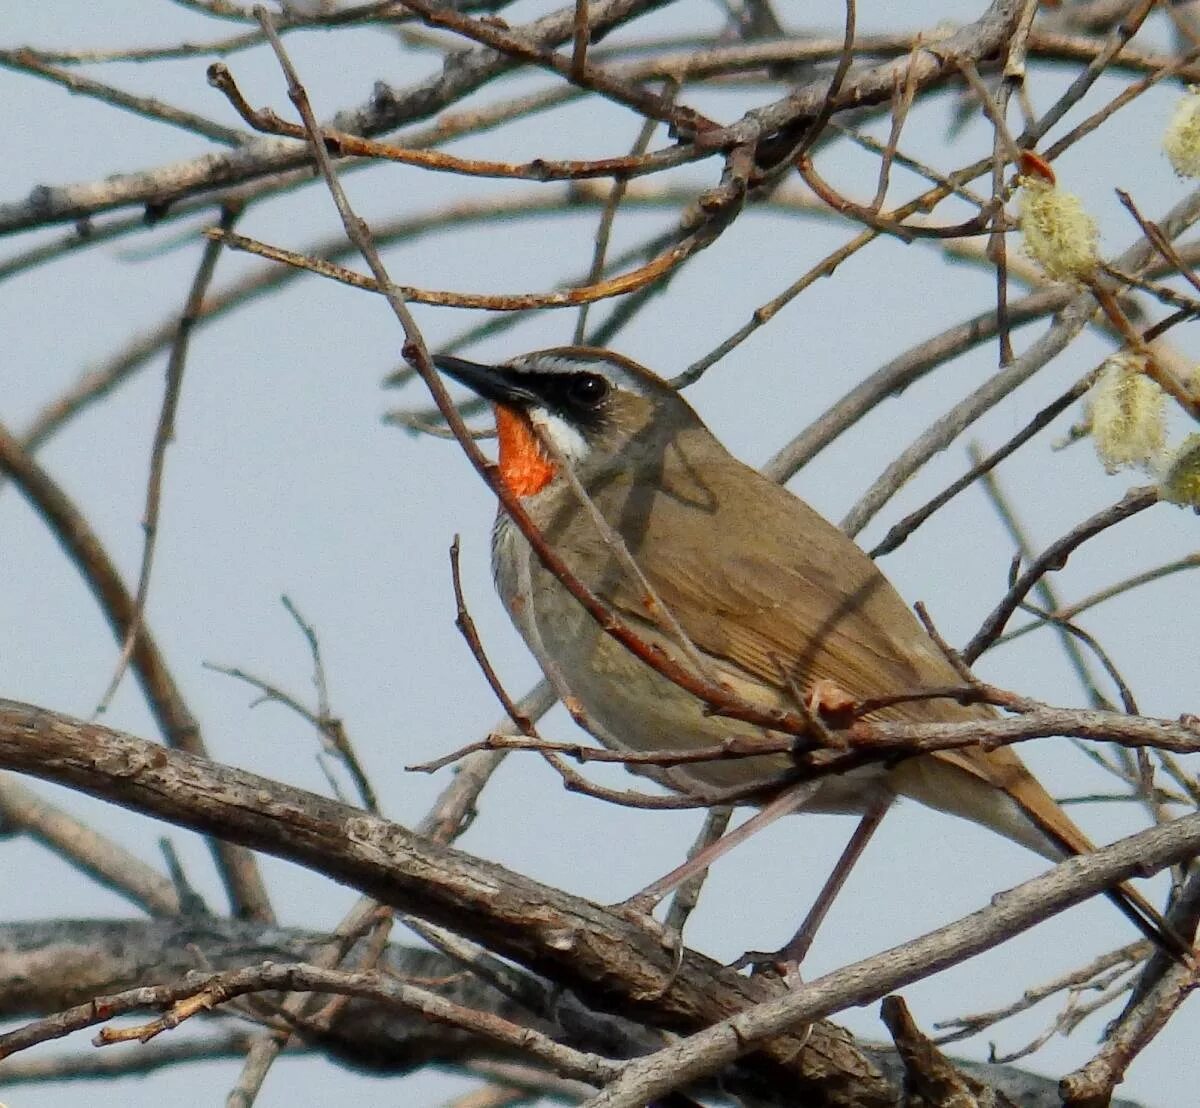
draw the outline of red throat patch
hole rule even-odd
[[[546,457],[526,415],[516,409],[496,403],[494,409],[499,442],[499,465],[500,475],[506,487],[517,497],[524,497],[539,492],[549,484],[555,473],[555,465]]]

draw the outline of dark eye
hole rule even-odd
[[[609,387],[608,381],[600,375],[584,373],[573,377],[567,388],[567,398],[572,406],[585,409],[594,409],[604,400],[608,393]]]

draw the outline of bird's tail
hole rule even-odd
[[[1094,852],[1095,846],[1008,747],[986,752],[972,748],[938,753],[899,764],[891,775],[897,791],[930,806],[982,824],[1056,863],[1064,858]],[[1105,891],[1107,896],[1140,932],[1175,959],[1191,958],[1193,949],[1164,919],[1145,897],[1125,883]]]
[[[1166,953],[1178,960],[1187,960],[1194,957],[1191,945],[1166,921],[1162,915],[1143,895],[1126,883],[1105,890],[1105,895],[1142,933]],[[1073,821],[1069,820],[1058,804],[1052,801],[1054,808],[1033,810],[1021,804],[1020,800],[1014,797],[1026,816],[1044,836],[1056,845],[1065,858],[1091,853],[1096,848]],[[1049,819],[1044,818],[1052,811],[1059,818]]]

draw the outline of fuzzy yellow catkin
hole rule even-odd
[[[1093,274],[1098,264],[1098,234],[1096,225],[1078,197],[1035,175],[1026,175],[1019,178],[1018,223],[1023,234],[1026,251],[1051,279],[1081,281]]]
[[[1184,177],[1200,177],[1200,91],[1193,86],[1180,100],[1164,134],[1163,143],[1164,150],[1176,173]]]
[[[1097,453],[1107,472],[1114,473],[1120,468],[1132,466],[1147,467],[1162,453],[1166,437],[1164,410],[1165,394],[1159,385],[1143,373],[1145,358],[1139,355],[1123,354],[1107,359],[1091,392],[1091,433]]]
[[[1200,512],[1200,433],[1193,433],[1187,437],[1173,455],[1166,468],[1164,476],[1160,484],[1160,493],[1164,499],[1176,504],[1193,508]]]

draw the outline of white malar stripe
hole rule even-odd
[[[589,450],[587,442],[580,431],[563,418],[543,407],[535,406],[528,409],[528,416],[533,427],[544,436],[547,442],[571,465],[577,465],[584,460]]]

